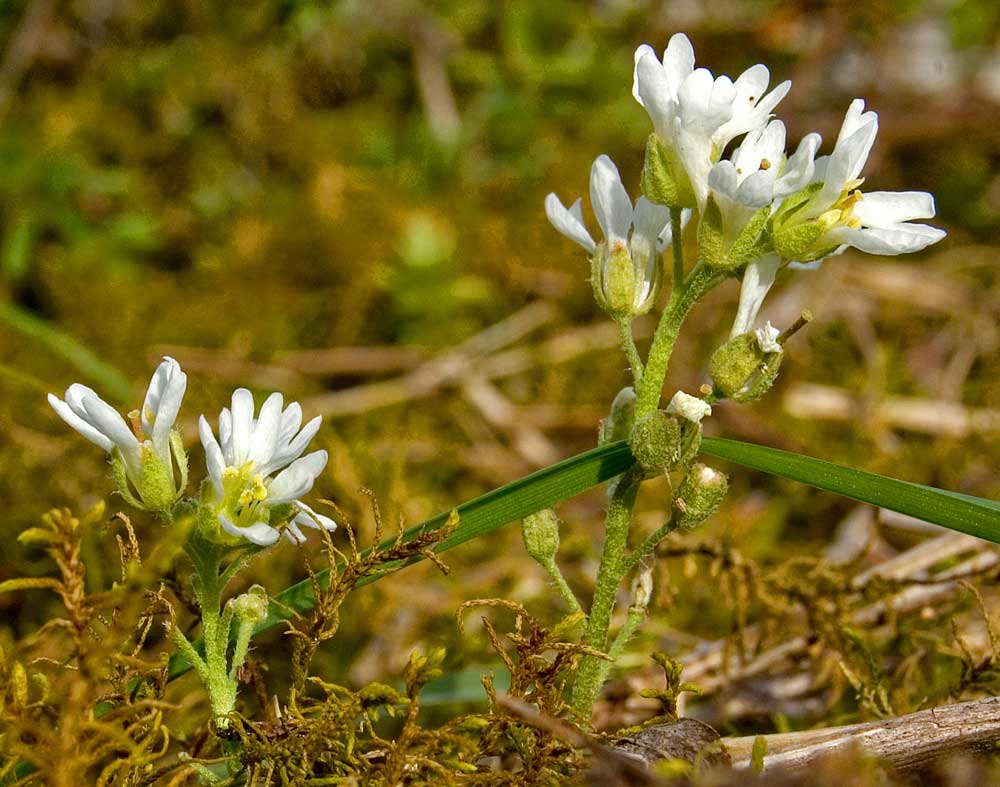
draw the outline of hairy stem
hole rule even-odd
[[[566,581],[554,559],[549,564],[544,567],[550,578],[563,598],[567,603],[573,613],[577,613],[582,612],[582,608],[575,594]]]
[[[616,322],[619,332],[619,337],[622,349],[625,353],[631,368],[635,385],[638,386],[642,378],[644,371],[644,366],[636,346],[632,330],[631,321],[629,318],[616,318]]]
[[[637,386],[636,421],[650,414],[657,408],[671,355],[682,323],[695,304],[706,294],[723,280],[723,275],[712,271],[700,263],[692,271],[683,285],[673,290],[655,333],[641,382]]]
[[[656,547],[663,539],[677,528],[677,516],[675,514],[659,528],[648,536],[625,560],[625,566],[626,574],[630,572],[638,564],[652,553]]]
[[[584,645],[603,652],[607,646],[608,632],[615,604],[616,593],[624,574],[624,558],[636,495],[641,478],[641,471],[632,470],[612,482],[609,506],[606,519],[606,535],[592,603],[583,638]],[[571,705],[578,714],[588,718],[607,671],[602,666],[603,658],[586,654],[581,659],[572,690]]]

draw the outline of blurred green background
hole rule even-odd
[[[328,416],[318,441],[331,450],[331,465],[313,494],[337,501],[365,537],[374,522],[360,486],[374,489],[388,523],[415,522],[531,470],[594,445],[597,420],[628,376],[609,325],[593,304],[584,254],[546,225],[541,200],[554,190],[566,201],[586,193],[590,161],[608,152],[635,190],[649,121],[630,94],[633,50],[645,41],[661,50],[676,30],[692,37],[700,64],[731,76],[760,61],[794,88],[778,109],[793,142],[812,129],[823,133],[828,151],[850,99],[860,95],[880,114],[881,131],[866,172],[867,188],[933,191],[948,239],[926,253],[896,261],[846,254],[814,272],[782,277],[763,315],[786,326],[807,306],[817,318],[792,344],[777,389],[756,406],[719,406],[708,430],[974,494],[1000,498],[1000,258],[1000,6],[993,1],[758,2],[505,0],[230,3],[199,0],[4,0],[0,10],[0,578],[50,571],[45,557],[17,545],[14,536],[52,505],[80,509],[112,489],[100,451],[66,429],[45,404],[44,393],[87,381],[126,410],[137,406],[159,356],[174,354],[190,375],[184,417],[197,479],[203,462],[191,427],[200,411],[213,418],[238,384],[302,400],[307,414]],[[460,600],[484,595],[517,598],[551,623],[558,613],[541,572],[523,556],[516,526],[448,555],[449,578],[424,565],[359,592],[348,602],[341,634],[323,650],[323,671],[349,683],[399,670],[413,645],[448,644],[451,669],[490,660],[481,637],[458,638],[453,615]],[[790,553],[816,554],[852,506],[830,496],[737,469],[730,500],[707,529],[764,561]],[[693,315],[670,375],[670,386],[697,389],[708,353],[728,334],[739,288],[730,281]],[[570,581],[585,593],[595,565],[603,499],[599,491],[565,505],[564,555]],[[708,613],[711,591],[694,586],[657,620],[707,636],[726,632],[726,618]],[[24,635],[55,612],[54,599],[0,596],[3,639]],[[257,560],[248,578],[275,590],[305,575],[300,554],[285,546]],[[643,524],[659,522],[664,488],[653,482],[642,492]],[[442,364],[432,358],[472,338],[466,352]],[[158,525],[139,526],[153,540]]]

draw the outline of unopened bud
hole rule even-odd
[[[783,351],[778,341],[778,332],[769,324],[756,332],[744,333],[732,338],[716,350],[709,362],[709,372],[718,391],[726,397],[738,402],[751,402],[760,399],[772,386],[778,374],[783,357]]]
[[[526,550],[531,558],[544,567],[551,566],[559,547],[560,539],[559,533],[560,521],[552,509],[544,509],[525,517],[522,521],[522,534]]]
[[[652,597],[653,589],[653,566],[651,565],[641,569],[634,579],[631,588],[632,603],[631,604],[632,608],[640,610],[646,610]]]
[[[690,529],[701,523],[718,509],[728,490],[728,481],[726,475],[700,463],[693,465],[681,484],[674,501],[674,507],[676,514],[676,523],[679,528]]]
[[[629,436],[629,446],[632,454],[645,472],[649,475],[657,475],[662,474],[676,465],[681,449],[681,426],[678,419],[662,411],[655,411],[635,424]]]
[[[609,417],[602,421],[599,442],[602,445],[620,440],[627,439],[632,429],[634,418],[636,395],[633,386],[627,386],[619,391],[612,403]]]
[[[248,591],[232,599],[229,603],[232,607],[234,615],[244,624],[256,626],[267,617],[269,606],[268,596],[264,588],[259,585],[253,585]]]

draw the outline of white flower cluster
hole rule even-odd
[[[301,501],[325,467],[329,456],[324,449],[302,455],[321,425],[321,417],[315,417],[302,428],[302,410],[297,402],[283,408],[283,395],[275,393],[267,398],[256,417],[252,393],[244,388],[233,393],[231,407],[223,409],[219,417],[219,441],[203,415],[199,421],[200,436],[205,451],[209,478],[201,499],[226,533],[264,547],[274,543],[282,534],[293,543],[306,540],[299,526],[333,530],[336,524]],[[153,511],[167,512],[182,495],[187,482],[187,461],[175,423],[186,388],[187,376],[173,358],[165,358],[151,379],[142,410],[129,413],[131,428],[117,411],[86,386],[75,383],[68,388],[63,401],[49,393],[48,402],[67,424],[111,455],[121,493],[134,506]]]
[[[733,336],[753,330],[759,308],[779,269],[786,266],[813,267],[850,247],[873,254],[892,255],[917,251],[945,237],[944,230],[912,221],[935,216],[933,196],[923,192],[860,192],[861,174],[877,134],[878,120],[859,98],[851,103],[831,155],[816,157],[822,141],[818,134],[806,134],[792,155],[785,154],[785,124],[770,115],[792,86],[786,81],[767,93],[771,73],[765,65],[754,65],[734,80],[695,66],[693,47],[685,34],[673,35],[661,60],[647,44],[636,49],[632,94],[648,113],[654,128],[647,149],[642,181],[643,194],[632,208],[611,159],[601,155],[591,173],[591,201],[606,241],[597,245],[585,229],[579,199],[568,211],[553,193],[546,198],[546,214],[555,228],[584,247],[594,257],[595,288],[612,279],[614,255],[631,256],[636,282],[633,309],[614,303],[619,313],[636,314],[649,309],[660,277],[659,253],[670,240],[669,209],[698,209],[700,237],[711,237],[713,257],[702,261],[731,273],[743,272],[744,283]],[[728,144],[742,136],[742,140],[727,161],[722,158]]]

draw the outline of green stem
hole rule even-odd
[[[622,349],[625,353],[632,371],[635,385],[638,386],[642,378],[644,371],[643,363],[637,349],[634,339],[630,318],[616,318],[616,322],[619,332],[619,337]]]
[[[663,539],[677,528],[677,519],[676,515],[672,515],[670,519],[659,528],[648,536],[625,560],[626,574],[630,572],[638,564],[652,553],[656,547]]]
[[[641,472],[634,469],[612,482],[611,492],[606,522],[606,535],[591,608],[583,638],[584,644],[599,651],[605,650],[618,587],[624,575],[623,566],[635,497],[642,477]],[[581,659],[572,691],[571,706],[581,717],[588,718],[607,671],[601,667],[604,659],[591,655],[584,655]]]
[[[573,613],[577,613],[582,612],[582,608],[575,594],[566,581],[554,559],[548,565],[544,566],[552,581],[561,595],[570,607]]]
[[[622,628],[616,637],[608,653],[612,660],[602,665],[605,675],[610,669],[613,664],[621,655],[625,647],[634,635],[638,628],[647,616],[647,608],[630,606],[626,620]]]
[[[654,336],[641,382],[637,386],[636,421],[652,413],[658,407],[662,388],[670,358],[682,323],[695,304],[706,294],[723,280],[723,275],[712,271],[700,263],[693,268],[683,285],[673,290]]]
[[[673,265],[672,291],[676,291],[682,287],[684,282],[684,259],[682,233],[682,209],[678,207],[671,207],[670,211],[672,238],[671,242]]]

